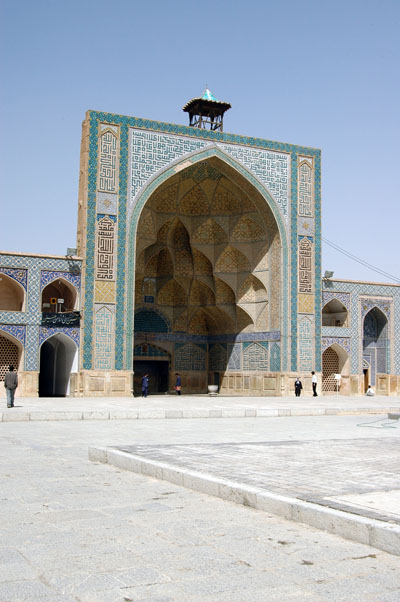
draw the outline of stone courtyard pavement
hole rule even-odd
[[[270,514],[107,465],[88,461],[88,447],[139,447],[147,454],[167,454],[172,461],[230,475],[243,481],[266,479],[267,488],[303,497],[331,498],[398,520],[398,504],[391,505],[398,489],[400,427],[382,415],[354,415],[186,419],[31,421],[2,422],[0,426],[0,513],[0,600],[10,602],[248,602],[303,602],[398,602],[400,598],[400,557]],[[267,474],[263,468],[265,461],[269,467]]]

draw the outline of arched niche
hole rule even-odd
[[[40,350],[39,394],[40,397],[66,397],[69,393],[69,384],[71,372],[77,371],[78,367],[77,362],[77,345],[70,337],[63,333],[59,332],[46,339],[41,345]]]
[[[25,289],[15,280],[4,273],[0,273],[0,311],[24,311],[25,301]]]
[[[388,321],[386,316],[378,307],[374,307],[365,315],[363,323],[363,335],[365,346],[377,343],[383,339],[387,340]]]
[[[389,347],[388,330],[388,320],[386,316],[378,307],[373,307],[365,316],[363,322],[363,358],[368,362],[370,367],[368,372],[370,379],[370,384],[376,385],[376,373],[389,373],[388,351]]]
[[[52,281],[43,288],[41,296],[41,310],[45,313],[50,313],[69,312],[79,309],[79,296],[75,287],[69,282],[61,277]],[[62,303],[57,302],[59,299],[63,299]]]
[[[346,350],[338,344],[334,343],[325,350],[322,355],[322,388],[323,392],[333,392],[337,391],[337,382],[335,378],[335,374],[346,375],[350,374],[350,359]]]
[[[10,365],[14,366],[15,371],[19,371],[19,366],[23,364],[23,346],[18,340],[8,333],[0,330],[0,381],[4,381],[4,377]]]
[[[193,278],[200,279],[216,294],[216,304],[223,293],[225,310],[234,321],[234,332],[282,330],[282,370],[286,367],[288,348],[288,276],[289,260],[286,227],[276,203],[265,187],[242,165],[215,146],[188,155],[156,174],[143,188],[136,199],[135,210],[129,226],[128,275],[128,306],[139,310],[149,303],[167,315],[174,329],[177,324],[181,333],[191,321],[183,307],[159,306],[153,295],[144,295],[145,278],[155,278],[157,291],[161,290],[170,279],[174,279],[186,292],[189,298]],[[245,311],[236,304],[236,298],[243,283],[253,273],[264,286],[264,298],[251,301],[258,304],[257,311],[251,311],[247,304]],[[178,219],[185,248],[178,248],[178,241],[171,234]],[[132,318],[134,313],[128,312],[126,331],[134,333]]]
[[[332,327],[330,326],[339,327],[348,327],[348,313],[347,308],[337,299],[335,298],[326,303],[322,310],[322,326]]]

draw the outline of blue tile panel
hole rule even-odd
[[[298,369],[302,371],[310,371],[314,369],[313,354],[313,320],[309,319],[312,317],[303,317],[299,319],[298,329],[299,335],[299,358]]]
[[[119,221],[118,238],[118,264],[116,288],[116,296],[117,300],[115,333],[116,341],[124,342],[125,326],[126,298],[126,246],[127,224],[127,213],[128,159],[128,124],[122,123],[120,129],[120,148],[119,171],[119,202],[118,217]],[[124,369],[124,344],[117,344],[115,347],[115,369],[120,370]],[[132,341],[130,341],[130,348],[132,354]],[[132,361],[129,367],[132,370]]]
[[[79,297],[81,261],[76,259],[16,255],[6,254],[0,254],[0,268],[25,271],[27,275],[26,284],[27,295],[24,312],[6,311],[0,311],[0,328],[14,336],[20,332],[19,327],[25,329],[25,344],[24,365],[20,367],[27,371],[39,369],[40,344],[41,304],[41,292],[42,274],[45,279],[49,273],[62,275],[77,288],[77,292]],[[79,338],[74,335],[73,339],[79,346]],[[13,334],[14,325],[16,329]],[[62,331],[67,332],[63,327]],[[22,343],[22,339],[17,337]]]
[[[321,340],[321,325],[322,321],[321,298],[321,279],[322,275],[321,248],[321,156],[318,152],[314,157],[314,195],[315,227],[314,261],[315,275],[315,313],[314,334],[315,338],[314,343],[314,370],[318,372],[322,371]]]
[[[76,273],[64,271],[46,270],[42,270],[41,274],[40,287],[41,291],[50,283],[61,278],[69,282],[79,291],[81,286],[81,273]]]
[[[20,325],[8,324],[0,323],[0,335],[2,331],[11,335],[21,343],[25,347],[26,331],[26,325]]]
[[[175,370],[180,371],[202,371],[206,370],[206,345],[195,345],[191,343],[188,343],[183,345],[179,344],[175,344]]]
[[[374,306],[383,312],[388,321],[389,344],[388,349],[387,371],[400,375],[400,286],[390,285],[337,281],[323,281],[323,301],[333,298],[338,298],[341,302],[350,298],[349,324],[348,328],[323,327],[322,332],[324,337],[348,337],[350,341],[351,373],[356,374],[362,374],[362,361],[363,353],[362,349],[364,317]],[[348,297],[343,296],[342,293]]]
[[[268,342],[261,342],[253,343],[247,342],[249,343],[243,343],[243,371],[268,371],[269,366],[268,351]]]
[[[270,351],[270,371],[275,372],[280,372],[281,368],[280,347],[281,346],[277,343],[273,343],[271,346]]]
[[[297,349],[298,345],[297,336],[297,316],[298,300],[297,296],[298,290],[298,246],[297,223],[298,201],[298,184],[297,180],[298,174],[298,156],[296,152],[292,152],[291,159],[291,255],[290,259],[291,265],[291,283],[290,306],[290,340],[291,344],[290,353],[290,371],[297,371]],[[282,369],[285,370],[285,365]]]
[[[70,337],[76,344],[79,348],[80,342],[80,327],[70,327],[72,328],[64,327],[39,327],[39,346],[46,340],[52,336],[59,333],[65,334],[65,335]]]

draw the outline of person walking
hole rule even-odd
[[[5,375],[4,381],[4,385],[6,389],[7,403],[7,407],[10,408],[14,407],[14,398],[16,389],[18,385],[18,376],[16,372],[14,372],[14,366],[10,365],[9,370]]]
[[[147,372],[142,378],[142,397],[147,397],[149,384],[149,376]]]
[[[294,384],[295,384],[295,396],[300,396],[302,388],[303,388],[302,383],[299,377],[297,377],[297,378]]]
[[[178,395],[181,395],[181,377],[179,373],[177,373],[175,374],[176,378],[175,389]]]
[[[312,376],[312,384],[313,396],[318,396],[317,393],[317,377],[314,371],[311,372]]]

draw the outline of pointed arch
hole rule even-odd
[[[71,311],[79,309],[79,295],[75,286],[65,278],[62,276],[56,276],[47,283],[43,288],[41,292],[41,308],[43,312]],[[64,303],[53,302],[54,299],[64,299]]]
[[[278,300],[279,321],[278,328],[282,330],[282,369],[285,369],[288,357],[288,336],[289,317],[288,294],[288,270],[290,263],[288,252],[288,242],[285,223],[277,204],[265,185],[249,170],[230,155],[226,153],[215,143],[207,147],[181,157],[153,176],[139,192],[136,198],[135,207],[130,219],[128,242],[128,302],[128,307],[133,307],[133,280],[135,256],[135,246],[137,227],[137,220],[147,202],[161,185],[171,180],[171,184],[177,185],[176,177],[181,171],[187,173],[189,178],[191,169],[203,164],[207,168],[219,173],[242,192],[244,206],[246,198],[251,198],[254,214],[259,213],[260,223],[265,224],[266,230],[273,229],[268,245],[272,246],[272,240],[279,241],[278,250],[281,259],[273,262],[279,270],[279,289]],[[189,232],[195,231],[196,221],[202,216],[194,214],[184,216],[185,225]],[[202,193],[208,198],[218,186],[218,178],[214,178],[212,187],[208,186],[209,190],[202,188]],[[236,290],[243,280],[242,276],[236,278],[237,282],[233,282],[232,277],[223,275],[222,279],[229,282]],[[243,319],[243,315],[238,309],[240,328],[250,326],[251,318]],[[178,203],[193,188],[194,176],[186,187],[185,193],[176,198]],[[128,332],[131,332],[130,324],[132,313],[128,311]],[[259,246],[254,250],[254,254],[258,256],[260,250]],[[214,179],[217,183],[214,190]],[[164,196],[165,188],[160,196]],[[245,211],[251,211],[248,206]],[[130,361],[129,354],[126,361]],[[182,182],[186,179],[182,176]],[[229,184],[225,190],[229,190]],[[237,251],[236,247],[231,247]]]
[[[327,326],[344,327],[348,326],[348,310],[340,300],[334,297],[325,304],[322,309],[322,326]]]
[[[71,373],[74,368],[77,372],[77,358],[78,346],[72,337],[66,332],[52,333],[41,342],[40,347],[39,397],[65,397],[69,391],[69,382]]]
[[[5,373],[7,372],[10,365],[13,365],[16,371],[18,372],[19,366],[23,364],[22,358],[23,358],[24,347],[21,342],[11,334],[0,328],[0,381],[4,380]]]
[[[21,283],[3,272],[0,272],[0,311],[24,311],[25,303],[25,290]]]

